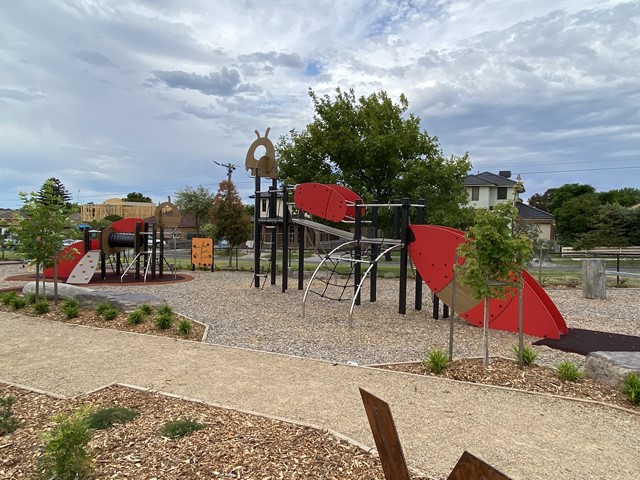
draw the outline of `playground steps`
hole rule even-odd
[[[91,250],[84,255],[84,256],[76,265],[67,279],[67,283],[72,284],[88,284],[92,278],[97,268],[100,254],[100,250]]]

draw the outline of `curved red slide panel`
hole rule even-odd
[[[458,245],[464,241],[464,233],[455,229],[430,225],[411,225],[410,229],[415,239],[409,245],[409,253],[414,264],[429,288],[447,304],[451,304],[452,296],[453,263]],[[541,286],[525,271],[523,275],[523,319],[524,331],[527,335],[558,339],[559,335],[567,332],[567,327],[562,316]],[[505,300],[491,300],[490,305],[490,328],[514,332],[518,332],[518,311],[519,305],[516,289],[512,289]],[[456,309],[463,318],[477,326],[482,326],[484,317],[484,301],[475,298],[469,288],[458,282],[456,286]],[[464,259],[458,259],[460,264]]]
[[[322,218],[335,222],[339,222],[343,220],[347,214],[347,206],[346,201],[339,191],[327,185],[318,183],[311,182],[301,184],[297,186],[294,192],[294,201],[297,207],[303,211]]]
[[[85,254],[83,241],[77,241],[72,244],[67,246],[59,252],[57,256],[58,262],[57,273],[59,278],[68,278],[75,266]],[[43,274],[45,278],[53,278],[54,272],[52,266],[43,270]]]
[[[341,195],[343,199],[347,202],[346,210],[346,214],[345,218],[355,219],[356,211],[355,206],[351,205],[357,201],[363,204],[362,198],[354,192],[348,188],[340,185],[334,184],[328,184],[327,186],[335,191]],[[360,213],[362,217],[365,212],[365,208],[361,206]]]

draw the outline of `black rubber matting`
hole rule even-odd
[[[567,334],[561,336],[559,340],[549,339],[542,339],[533,343],[533,345],[544,345],[559,350],[586,355],[591,352],[596,351],[621,351],[640,352],[640,337],[613,333],[574,328],[570,328]]]

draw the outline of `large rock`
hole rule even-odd
[[[94,308],[99,304],[103,302],[109,302],[116,308],[124,312],[134,310],[139,306],[143,304],[148,304],[154,306],[158,306],[167,303],[162,299],[153,295],[141,293],[133,293],[95,290],[64,283],[58,283],[58,295],[60,299],[64,299],[75,298],[83,308]],[[24,285],[23,292],[26,295],[35,292],[36,282],[31,282]],[[48,282],[45,292],[46,299],[53,299],[54,293],[53,285]],[[40,294],[43,290],[42,283],[40,286]]]
[[[640,352],[592,352],[586,356],[585,371],[586,375],[612,387],[620,389],[625,375],[630,372],[637,372],[640,376]]]

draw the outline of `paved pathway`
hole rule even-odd
[[[78,394],[115,382],[128,383],[174,393],[236,408],[264,413],[310,423],[336,431],[370,446],[373,442],[358,391],[362,387],[387,401],[391,406],[408,463],[432,475],[446,476],[465,449],[489,462],[514,479],[634,478],[640,470],[637,441],[640,436],[640,416],[604,406],[508,390],[431,378],[280,355],[65,324],[0,312],[0,380],[68,395]]]

